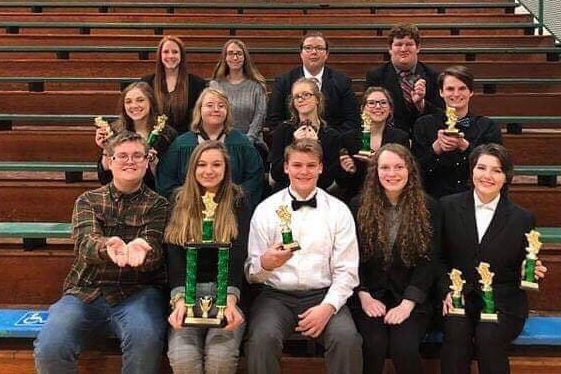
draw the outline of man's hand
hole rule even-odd
[[[386,314],[386,306],[380,301],[372,297],[369,293],[364,291],[359,291],[359,298],[361,303],[361,307],[364,312],[367,316],[372,318],[381,317]]]
[[[224,328],[224,330],[229,331],[233,331],[241,325],[245,321],[242,315],[239,311],[236,306],[237,302],[237,297],[233,295],[227,295],[227,305],[224,311],[224,314],[228,324]]]
[[[271,271],[285,264],[293,255],[293,251],[283,249],[282,244],[278,243],[274,243],[271,247],[267,248],[260,258],[262,268],[267,271]]]
[[[298,315],[300,320],[295,330],[305,336],[313,338],[317,338],[323,331],[328,322],[335,312],[335,308],[329,304],[320,304],[310,308],[303,313]]]
[[[470,143],[462,136],[446,135],[444,130],[442,129],[437,132],[437,139],[433,143],[433,149],[436,154],[441,154],[447,152],[451,152],[457,149],[461,150],[462,152],[468,149]]]
[[[391,325],[396,325],[400,324],[408,318],[409,318],[410,314],[414,308],[415,304],[413,301],[408,300],[404,299],[399,305],[389,310],[386,314],[384,320],[385,323]]]
[[[139,266],[143,264],[147,254],[152,248],[144,239],[140,238],[136,238],[127,244],[128,252],[128,263],[131,267],[135,267]]]
[[[110,257],[111,261],[120,267],[126,266],[128,262],[128,248],[124,241],[120,237],[114,236],[108,239],[105,244],[108,256]]]

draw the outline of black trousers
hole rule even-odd
[[[409,318],[398,325],[388,325],[384,324],[383,318],[372,318],[367,316],[359,306],[358,308],[353,310],[353,317],[360,333],[363,339],[363,374],[376,374],[383,373],[385,358],[389,355],[394,365],[396,372],[400,374],[409,374],[422,373],[422,365],[419,350],[419,346],[426,333],[430,320],[430,314],[412,312]]]
[[[510,343],[519,335],[523,328],[525,320],[519,317],[498,313],[498,323],[480,321],[478,316],[467,315],[463,317],[453,316],[444,318],[444,338],[441,353],[441,374],[468,374],[470,370],[470,364],[475,352],[480,374],[506,374],[510,373],[508,357],[508,348]]]

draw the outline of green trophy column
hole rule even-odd
[[[202,222],[202,239],[203,243],[207,243],[215,241],[214,240],[214,233],[213,226],[214,220],[212,219],[208,219],[204,218]]]
[[[527,257],[525,262],[524,273],[524,280],[527,282],[535,282],[535,272],[536,260]]]
[[[186,260],[185,292],[185,301],[186,305],[194,306],[196,302],[196,294],[197,272],[197,249],[194,247],[187,247]]]
[[[495,313],[495,305],[493,291],[492,289],[490,290],[484,290],[483,293],[483,302],[484,304],[483,309],[483,313],[491,314]]]
[[[216,306],[226,306],[227,296],[228,279],[229,267],[229,248],[225,247],[220,247],[218,254],[218,271],[217,278],[216,299],[217,297]]]

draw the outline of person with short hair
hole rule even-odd
[[[49,308],[49,317],[34,343],[35,366],[40,374],[51,373],[55,374],[76,373],[78,357],[94,336],[102,336],[111,330],[121,342],[123,373],[159,373],[166,330],[165,316],[166,304],[162,290],[166,281],[162,243],[164,230],[169,212],[169,202],[145,186],[143,181],[148,165],[148,146],[139,134],[125,131],[112,138],[106,146],[113,178],[109,184],[82,194],[75,203],[72,219],[76,258],[64,283],[64,295]]]
[[[477,115],[470,110],[470,101],[474,93],[474,78],[470,71],[464,66],[452,66],[447,68],[439,75],[438,82],[440,89],[440,96],[446,101],[446,106],[454,109],[457,120],[457,128],[461,134],[450,135],[446,133],[447,116],[443,113],[427,115],[418,119],[414,127],[413,151],[419,162],[421,168],[425,190],[433,197],[438,198],[447,195],[469,190],[469,163],[468,158],[473,149],[482,144],[491,143],[502,143],[502,137],[499,125],[487,117]]]
[[[351,84],[351,79],[342,73],[330,68],[326,63],[329,53],[328,41],[322,33],[315,31],[306,34],[302,39],[300,47],[300,57],[303,64],[276,78],[272,88],[266,123],[273,127],[291,118],[287,106],[292,87],[295,81],[303,77],[314,80],[325,98],[325,119],[328,125],[342,133],[360,127],[360,121],[357,100]]]
[[[418,61],[418,57],[421,47],[421,37],[417,26],[410,24],[398,24],[392,28],[388,34],[388,48],[391,60],[380,67],[369,71],[366,75],[366,88],[373,86],[382,86],[389,90],[394,101],[394,122],[395,126],[407,132],[412,139],[413,133],[413,125],[420,116],[432,113],[437,113],[445,106],[438,93],[437,78],[439,74],[422,62]]]
[[[261,285],[262,289],[254,301],[250,313],[247,342],[245,348],[248,374],[280,373],[280,360],[284,340],[296,332],[306,337],[316,339],[325,347],[327,373],[360,374],[362,369],[361,340],[345,303],[358,283],[358,249],[354,223],[351,213],[345,204],[316,186],[322,167],[322,150],[316,139],[300,139],[287,146],[285,153],[285,169],[291,185],[266,199],[257,207],[251,221],[245,272],[248,282]],[[284,249],[281,237],[281,222],[290,227],[293,238],[300,245],[298,250]]]

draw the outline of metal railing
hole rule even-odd
[[[539,35],[543,35],[545,29],[555,37],[557,43],[561,43],[561,1],[557,0],[518,0],[538,21],[538,31]]]

